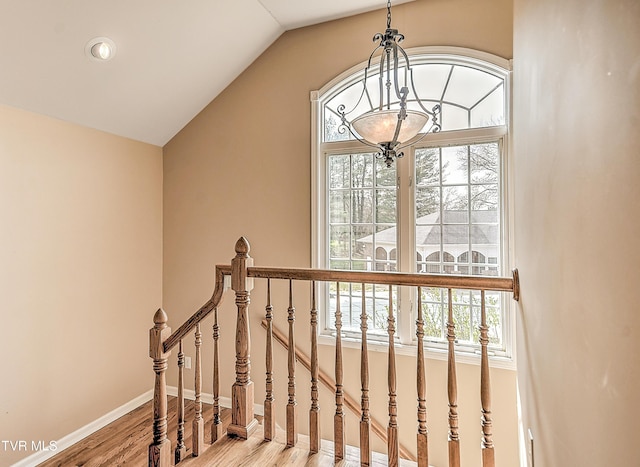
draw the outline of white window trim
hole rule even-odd
[[[508,118],[503,127],[464,129],[428,134],[416,147],[426,147],[447,144],[455,145],[499,140],[502,146],[501,193],[502,216],[501,221],[501,247],[505,258],[502,265],[502,275],[507,275],[513,267],[513,196],[510,157],[512,120],[511,103],[512,61],[484,52],[466,48],[429,46],[406,49],[409,56],[428,55],[426,59],[415,63],[437,62],[441,63],[464,64],[504,76],[505,87],[505,106]],[[322,120],[322,103],[334,96],[328,92],[339,83],[357,81],[362,78],[366,62],[362,62],[341,73],[318,90],[310,92],[311,108],[311,226],[312,268],[326,268],[327,215],[326,196],[319,196],[326,193],[326,166],[328,153],[321,150]],[[507,356],[490,356],[490,367],[516,370],[515,341],[515,307],[511,299],[506,302],[503,327]],[[356,141],[349,140],[332,143],[331,154],[355,149],[362,150],[362,145]],[[398,330],[400,335],[408,336],[413,334],[415,324],[402,313],[398,318]],[[456,352],[456,362],[480,365],[480,353]],[[416,356],[416,347],[413,337],[410,342],[397,343],[395,349],[397,354]],[[425,345],[425,357],[437,360],[447,360],[447,350]],[[368,340],[369,351],[387,351],[388,343],[383,340]],[[318,344],[335,346],[335,337],[320,329]],[[360,339],[343,335],[343,346],[349,348],[360,348]],[[325,295],[322,291],[318,305],[323,317],[326,311]],[[398,224],[399,235],[415,235],[412,229],[405,233],[406,228]],[[398,209],[404,209],[412,200],[401,201]],[[414,153],[415,147],[411,147],[411,158]]]

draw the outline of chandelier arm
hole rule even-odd
[[[407,73],[409,73],[409,81],[411,85],[411,89],[415,98],[415,100],[424,112],[428,114],[432,119],[436,117],[436,113],[426,107],[422,102],[422,100],[417,92],[413,78],[413,72],[408,55],[402,47],[398,47],[405,61]],[[405,83],[406,81],[406,75],[405,77]]]
[[[363,88],[361,93],[356,103],[349,111],[345,111],[346,107],[344,104],[340,104],[337,108],[337,110],[343,120],[356,109],[361,102],[366,92],[367,96],[368,96],[368,90],[366,85],[368,77],[369,70],[371,66],[371,62],[375,53],[382,47],[378,45],[371,54],[368,60],[367,66],[364,71],[364,76],[361,81],[363,84]],[[370,97],[368,97],[369,106],[373,108]],[[374,36],[374,41],[376,40]]]
[[[384,73],[385,69],[384,67],[386,56],[386,48],[384,52],[380,57],[379,74],[379,89],[380,101],[378,105],[378,109],[382,111],[384,104],[384,84],[383,86],[384,78]]]
[[[365,73],[371,66],[371,62],[375,54],[379,49],[383,47],[383,46],[382,42],[376,46],[370,55],[367,63],[367,67],[365,69]],[[375,42],[379,40],[382,41],[383,36],[381,33],[376,33],[373,38],[373,42]]]
[[[399,86],[398,63],[398,49],[404,52],[402,48],[400,47],[394,42],[392,48],[393,48],[394,74],[394,81],[396,97],[401,100],[401,106],[402,102],[406,102],[406,96],[408,93],[403,94]],[[405,74],[405,86],[402,88],[406,88],[406,71]],[[408,67],[408,62],[406,62],[406,63]]]
[[[398,143],[398,139],[399,135],[404,119],[402,116],[402,110],[398,115],[398,120],[392,141],[389,143],[389,147],[393,149]]]

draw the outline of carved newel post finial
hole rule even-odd
[[[167,321],[168,323],[168,317],[165,311],[161,308],[159,308],[154,315],[153,320],[153,321],[157,328],[164,329],[166,326]]]
[[[171,445],[167,435],[167,407],[166,376],[167,362],[171,351],[165,352],[162,343],[171,335],[171,330],[167,325],[168,318],[164,310],[158,309],[153,318],[154,326],[150,330],[150,347],[149,354],[153,361],[153,369],[155,373],[155,380],[153,406],[153,441],[149,448],[149,466],[154,466],[162,467],[171,465]]]
[[[245,237],[240,237],[236,243],[235,248],[235,250],[237,257],[248,257],[250,249],[250,245],[248,241]]]
[[[231,287],[235,292],[236,296],[237,314],[236,339],[236,380],[232,388],[232,420],[227,430],[228,434],[247,439],[251,432],[257,428],[258,423],[254,416],[254,392],[253,383],[250,378],[250,339],[249,314],[250,292],[253,288],[253,278],[248,277],[247,269],[253,266],[253,260],[249,255],[250,247],[247,238],[241,237],[236,243],[235,248],[236,256],[231,262]]]

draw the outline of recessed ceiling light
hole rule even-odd
[[[85,47],[85,53],[90,59],[98,61],[106,61],[110,60],[115,56],[116,50],[115,43],[111,39],[104,37],[96,37],[88,42]]]

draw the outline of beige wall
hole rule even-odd
[[[161,302],[162,149],[11,108],[0,106],[0,287],[3,293],[0,308],[1,350],[0,375],[0,440],[22,440],[49,441],[59,439],[150,389],[153,383],[147,340],[153,311]],[[0,444],[0,465],[8,465],[32,452],[10,453]]]
[[[638,466],[640,422],[637,405],[640,388],[640,349],[637,333],[640,328],[638,296],[640,253],[640,132],[640,5],[637,1],[519,0],[515,2],[514,48],[515,62],[515,117],[516,261],[521,273],[522,297],[518,329],[519,377],[526,427],[531,427],[535,442],[535,466]]]
[[[214,263],[228,263],[233,255],[233,245],[241,234],[250,240],[257,265],[309,267],[310,263],[310,94],[347,68],[367,59],[373,47],[371,36],[385,27],[385,12],[377,12],[288,32],[275,43],[164,148],[164,305],[174,329],[211,296]],[[406,46],[445,45],[474,48],[508,58],[512,56],[512,1],[478,0],[419,1],[393,8],[393,25],[407,35]],[[515,372],[494,370],[496,437],[498,464],[510,467],[517,462],[517,435],[515,405]],[[460,365],[460,382],[464,465],[479,465],[479,439],[478,366]],[[446,465],[446,398],[443,362],[431,360],[428,365],[432,464]],[[401,435],[406,445],[415,445],[415,364],[412,358],[400,357]],[[259,328],[259,314],[264,306],[264,285],[258,285],[253,298],[253,371],[258,402],[264,398],[264,334]],[[234,320],[232,307],[226,306],[221,315],[225,356],[223,363],[224,395],[229,395],[234,358],[233,341]],[[372,355],[375,413],[380,420],[386,420],[386,365],[383,354]],[[308,347],[308,293],[301,285],[297,301],[299,343]],[[277,381],[281,416],[283,412],[286,377],[285,354],[278,348]],[[348,351],[350,392],[358,398],[358,352]],[[300,411],[307,412],[308,374],[301,369],[298,379]],[[324,436],[332,438],[329,426],[333,400],[323,389]],[[276,314],[279,328],[286,329],[284,289],[277,292]],[[322,369],[333,372],[332,348],[322,347]],[[210,369],[206,369],[204,391],[211,392]],[[356,419],[349,418],[349,429],[356,429]],[[209,321],[203,331],[206,337],[211,334]],[[304,428],[306,418],[302,415],[299,421]],[[203,351],[211,352],[208,343]],[[227,305],[234,304],[230,296]]]

